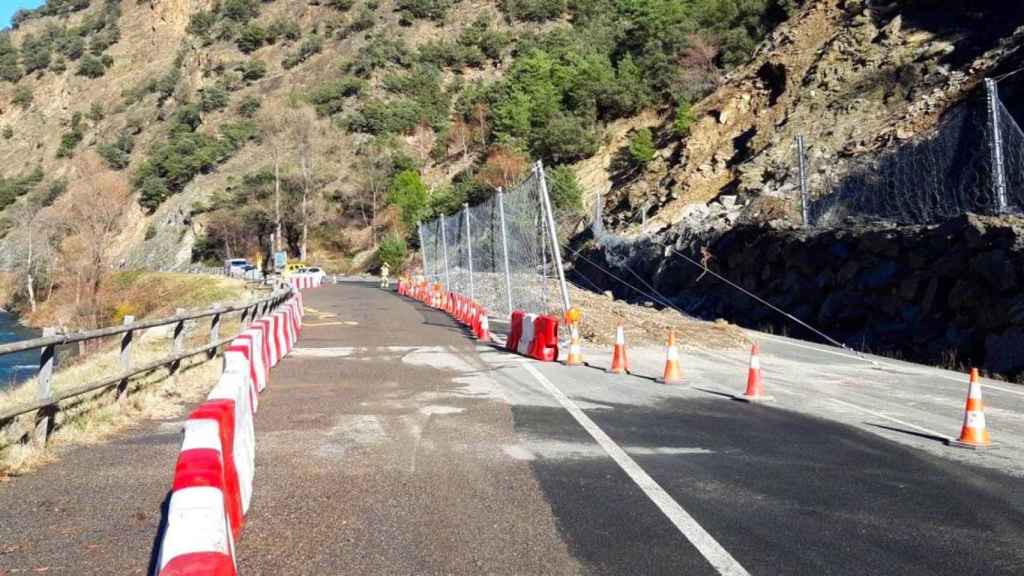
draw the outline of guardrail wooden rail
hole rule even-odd
[[[39,367],[36,379],[36,400],[0,411],[0,429],[7,425],[15,418],[33,412],[37,413],[31,441],[45,445],[62,401],[117,385],[118,400],[126,397],[128,384],[132,377],[166,366],[174,373],[182,360],[205,353],[213,357],[219,347],[229,343],[235,337],[219,338],[222,316],[241,312],[241,325],[276,309],[291,296],[292,290],[288,285],[274,289],[269,296],[247,303],[214,307],[206,310],[187,312],[182,311],[171,317],[136,322],[131,316],[125,317],[125,325],[80,332],[59,334],[52,329],[45,329],[43,337],[0,345],[0,356],[35,349],[40,349]],[[94,382],[72,387],[54,394],[51,386],[57,347],[121,335],[120,372]],[[139,365],[133,365],[131,358],[132,343],[137,332],[171,324],[175,325],[171,354],[161,359]],[[207,345],[182,351],[186,321],[211,318]]]

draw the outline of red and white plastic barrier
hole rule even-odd
[[[255,416],[259,407],[258,394],[268,387],[270,369],[294,348],[301,330],[303,311],[301,294],[296,288],[289,299],[274,311],[251,323],[224,350],[224,372],[204,403],[194,410],[186,421],[181,449],[175,469],[166,527],[161,543],[158,564],[158,576],[237,576],[233,544],[241,534],[246,514],[251,504],[255,477]]]
[[[306,274],[295,274],[289,277],[289,283],[295,291],[299,291],[321,287],[324,282],[324,276],[320,274]]]

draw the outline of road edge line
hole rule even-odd
[[[564,393],[530,363],[522,365],[574,418],[679,530],[683,535],[716,570],[721,576],[750,576],[748,572],[676,501]]]

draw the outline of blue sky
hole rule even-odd
[[[16,11],[23,8],[35,8],[43,4],[43,0],[0,0],[0,28],[10,28],[11,18]]]

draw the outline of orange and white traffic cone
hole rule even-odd
[[[617,374],[626,373],[629,371],[623,327],[619,324],[616,331],[616,340],[614,346],[612,364],[608,372]]]
[[[478,341],[487,343],[491,341],[491,336],[489,330],[489,322],[486,310],[481,310],[480,321],[480,327],[478,335]]]
[[[773,399],[765,395],[764,390],[763,377],[760,365],[759,356],[759,345],[755,342],[752,347],[746,390],[742,396],[733,396],[738,400],[750,402],[768,401]]]
[[[569,353],[566,361],[566,365],[571,366],[583,365],[584,361],[582,356],[580,344],[580,338],[579,333],[575,324],[570,324],[570,340]]]
[[[666,362],[662,379],[662,382],[666,384],[673,384],[680,383],[682,379],[679,363],[678,350],[676,344],[674,332],[670,330],[666,353]]]
[[[978,449],[991,447],[992,443],[987,429],[983,406],[981,385],[978,381],[979,377],[977,369],[971,369],[968,394],[966,402],[965,417],[960,436],[958,440],[949,440],[950,445],[963,448]]]

